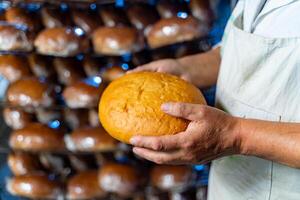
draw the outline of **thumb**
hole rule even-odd
[[[183,118],[191,121],[195,121],[200,120],[203,118],[205,110],[205,106],[203,105],[198,104],[182,103],[164,103],[166,104],[162,104],[161,108],[163,112],[173,116]]]

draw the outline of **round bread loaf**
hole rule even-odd
[[[150,25],[155,23],[159,18],[158,14],[157,13],[153,7],[146,5],[148,4],[141,3],[137,3],[132,5],[127,9],[127,14],[130,21],[134,26],[135,28],[139,30],[143,30],[149,26]]]
[[[9,23],[13,24],[26,26],[30,31],[38,31],[41,26],[40,22],[38,17],[37,17],[31,13],[22,8],[18,7],[10,7],[10,8],[6,10],[5,15],[6,21]]]
[[[141,41],[141,38],[136,29],[129,27],[99,27],[93,32],[92,41],[94,47],[94,51],[98,54],[109,55],[114,55],[116,56],[139,51],[143,46],[143,41]]]
[[[102,25],[101,19],[96,15],[92,15],[94,14],[88,12],[85,10],[73,10],[72,13],[72,17],[75,24],[83,30],[84,30],[85,33],[88,34],[92,33],[95,29],[101,25]]]
[[[22,78],[27,77],[31,75],[30,71],[29,66],[26,59],[24,57],[12,55],[1,55],[0,58],[0,75],[6,78],[8,81],[13,82],[14,82]]]
[[[10,137],[9,142],[10,147],[15,150],[19,150],[31,152],[56,152],[60,151],[65,150],[64,137],[64,135],[58,131],[54,129],[52,129],[45,125],[37,123],[28,124],[25,128],[17,130],[11,133]]]
[[[127,18],[126,14],[122,9],[111,6],[107,6],[100,9],[99,14],[102,19],[105,26],[110,27],[123,26],[127,26],[130,24]]]
[[[104,84],[100,84],[98,87],[91,85],[88,84],[84,82],[77,82],[65,88],[63,92],[63,96],[68,107],[75,109],[78,108],[92,108],[97,107],[101,94],[104,89]]]
[[[21,28],[14,25],[0,24],[0,50],[3,51],[17,51],[28,52],[32,50],[33,48],[33,44],[32,35],[30,35],[28,31],[21,29]]]
[[[94,108],[95,109],[89,109],[88,114],[89,125],[92,127],[96,127],[100,126],[100,123],[98,113],[98,109]]]
[[[172,190],[181,189],[187,186],[187,184],[191,182],[193,178],[193,173],[192,169],[188,166],[184,166],[166,165],[156,165],[152,170],[150,174],[150,176],[151,184],[161,190]]]
[[[34,116],[30,113],[29,113],[24,110],[20,108],[14,107],[7,107],[3,109],[3,118],[7,126],[8,126],[12,129],[15,130],[23,128],[34,120]]]
[[[114,163],[110,163],[103,165],[100,169],[98,175],[98,182],[100,186],[104,191],[116,194],[121,197],[125,198],[132,197],[134,193],[137,189],[140,183],[141,178],[138,175],[138,170],[137,170],[133,167],[129,165],[120,164]]]
[[[52,122],[56,120],[60,120],[59,121],[62,119],[62,115],[61,110],[57,109],[45,108],[37,107],[39,108],[35,108],[35,114],[37,121],[43,124],[47,124]]]
[[[22,106],[27,108],[30,107],[42,107],[40,106],[47,107],[52,106],[54,103],[54,96],[52,88],[45,82],[43,82],[35,78],[25,78],[17,81],[11,84],[8,88],[6,94],[8,103],[9,103],[14,106]]]
[[[204,97],[196,87],[189,83],[175,76],[162,73],[152,72],[142,72],[138,73],[128,74],[116,80],[110,84],[104,92],[101,99],[99,107],[99,115],[101,123],[108,133],[109,133],[115,138],[126,143],[128,143],[131,137],[138,134],[141,134],[145,136],[158,136],[174,134],[185,130],[189,122],[183,119],[173,117],[166,114],[161,111],[161,104],[168,102],[180,102],[200,104],[206,104]]]
[[[89,171],[84,171],[77,174],[70,178],[67,185],[67,195],[68,199],[75,200],[91,199],[98,198],[103,198],[106,196],[106,192],[99,186],[97,176],[99,171],[95,170],[87,170]]]
[[[62,21],[63,21],[63,18],[61,14],[58,9],[52,9],[48,7],[43,7],[41,10],[41,18],[44,26],[48,28],[61,27],[65,26],[64,25]]]
[[[104,72],[101,75],[101,77],[105,80],[103,81],[110,82],[111,82],[120,77],[124,75],[126,71],[121,67],[119,66],[113,66],[108,68],[102,71]]]
[[[107,133],[102,127],[94,127],[96,128],[89,127],[85,127],[83,128],[79,128],[74,131],[69,135],[65,137],[65,141],[67,148],[71,151],[92,152],[108,151],[112,151],[116,149],[117,147],[117,141],[108,134]]]
[[[88,77],[93,76],[98,76],[100,75],[102,70],[103,70],[103,64],[102,62],[103,58],[97,58],[86,56],[83,61],[82,63],[83,69],[86,74]]]
[[[49,57],[39,55],[37,54],[30,54],[29,56],[28,54],[28,59],[29,65],[31,70],[35,76],[40,78],[44,78],[47,80],[53,80],[55,76],[55,72],[52,65],[51,64],[51,59],[47,58]]]
[[[15,177],[9,180],[7,184],[7,189],[11,194],[29,198],[34,199],[61,199],[63,195],[61,187],[62,188],[60,183],[56,181],[50,180],[46,175],[42,174],[31,174],[27,175],[24,175]]]
[[[162,18],[167,18],[176,17],[179,12],[183,12],[188,13],[188,9],[185,4],[183,4],[179,2],[174,3],[174,1],[166,0],[159,0],[156,6],[157,10]]]
[[[14,153],[10,153],[7,161],[10,169],[15,176],[23,175],[40,171],[40,165],[36,157],[36,156],[26,153],[20,152],[16,152]]]
[[[34,42],[34,44],[37,50],[40,54],[55,56],[59,56],[63,57],[74,56],[80,53],[85,52],[87,48],[87,41],[75,32],[75,29],[61,27],[59,28],[53,28],[45,29],[39,33]]]
[[[210,26],[212,25],[214,18],[214,14],[210,4],[211,4],[209,0],[191,0],[189,6],[190,4],[191,11],[194,17],[195,17],[201,21],[201,22],[206,24]]]
[[[77,59],[69,58],[59,58],[57,57],[53,59],[53,65],[57,75],[58,80],[61,84],[66,85],[70,85],[79,81],[85,78],[84,72],[82,68],[81,63],[76,60]]]
[[[151,48],[158,48],[164,46],[171,45],[176,43],[190,41],[200,37],[206,36],[208,32],[206,26],[200,23],[196,18],[190,16],[184,19],[177,17],[162,19],[155,23],[151,28],[147,35],[147,39],[148,43]]]
[[[96,159],[95,158],[94,154],[88,154],[82,153],[84,154],[71,154],[67,157],[69,158],[70,166],[77,172],[82,172],[87,170],[94,169],[98,168],[99,166]],[[101,154],[96,154],[99,155],[101,158],[102,154]]]
[[[89,110],[85,109],[72,109],[66,108],[63,110],[63,114],[64,120],[70,129],[71,128],[72,130],[89,125]]]

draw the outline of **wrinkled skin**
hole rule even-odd
[[[170,103],[162,105],[162,110],[166,113],[173,116],[187,119],[191,121],[185,131],[174,135],[168,136],[152,137],[138,136],[131,138],[131,144],[135,146],[133,150],[135,154],[158,164],[201,164],[206,163],[223,156],[237,154],[239,153],[238,127],[239,127],[238,121],[234,118],[219,110],[208,106],[182,103]]]
[[[179,61],[175,59],[162,59],[164,60],[154,61],[152,62],[136,68],[136,69],[129,71],[128,73],[138,72],[145,71],[152,71],[164,73],[167,73],[175,75],[187,81],[191,82],[191,78],[189,73],[184,69]]]

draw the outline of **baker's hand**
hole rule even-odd
[[[188,71],[178,60],[174,59],[164,59],[162,60],[154,61],[144,65],[138,67],[130,71],[127,72],[129,73],[145,71],[149,71],[166,73],[175,75],[187,81],[191,82],[191,78],[189,73],[188,72]]]
[[[130,142],[134,147],[133,149],[134,153],[144,158],[159,164],[201,164],[209,162],[217,158],[228,155],[238,154],[240,150],[239,133],[239,120],[217,109],[208,106],[182,103],[168,103],[163,105],[162,106],[162,110],[166,113],[173,116],[183,118],[191,121],[185,131],[174,135],[154,137],[144,136],[138,136],[131,138]]]

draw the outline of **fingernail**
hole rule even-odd
[[[132,150],[134,154],[135,152],[135,155],[138,151],[137,148],[134,147]]]
[[[164,111],[169,111],[171,106],[169,103],[164,103],[166,104],[162,104],[161,109]]]
[[[135,137],[132,137],[130,140],[130,144],[132,145],[136,145],[138,141],[139,140]]]

